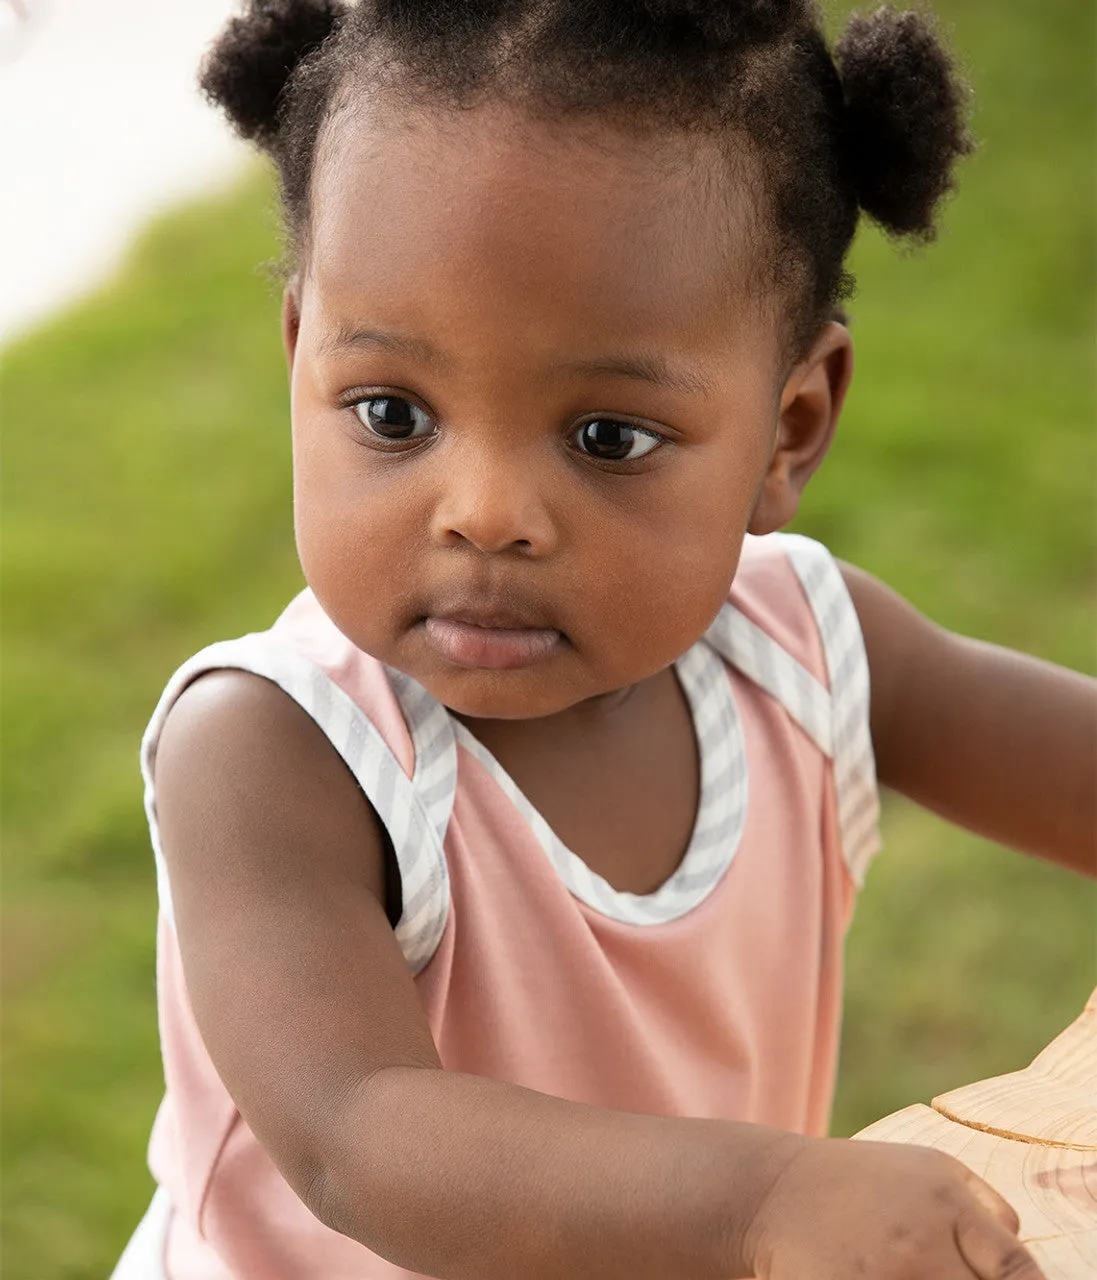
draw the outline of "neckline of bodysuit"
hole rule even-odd
[[[703,637],[674,664],[691,712],[700,765],[700,794],[696,816],[685,854],[672,874],[651,893],[638,894],[617,890],[567,847],[493,754],[441,704],[407,676],[392,682],[416,747],[416,778],[420,777],[420,747],[437,739],[443,722],[451,738],[480,763],[523,817],[569,891],[594,911],[628,924],[657,925],[676,919],[701,904],[722,877],[738,848],[746,813],[748,774],[742,726],[725,663]],[[452,804],[452,792],[440,808],[447,818]]]

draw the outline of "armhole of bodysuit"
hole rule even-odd
[[[382,847],[384,882],[384,900],[383,904],[390,926],[395,931],[400,921],[403,911],[403,898],[402,879],[398,860],[387,827],[378,819],[380,828]],[[366,795],[367,803],[371,803]]]
[[[145,805],[156,863],[161,910],[173,925],[170,885],[158,831],[153,777],[157,743],[168,711],[185,688],[199,676],[219,668],[244,670],[274,682],[314,720],[347,766],[381,823],[386,870],[385,909],[410,969],[417,974],[431,959],[444,931],[449,905],[448,873],[439,832],[424,809],[410,780],[379,732],[358,705],[322,669],[296,653],[250,636],[209,646],[180,667],[168,683],[144,735],[140,760],[145,784]]]
[[[830,712],[830,734],[839,828],[845,862],[856,888],[862,888],[868,865],[881,846],[879,827],[879,799],[870,727],[870,687],[868,663],[858,616],[836,560],[822,544],[800,535],[782,533],[771,535],[794,569],[813,612],[827,667]]]

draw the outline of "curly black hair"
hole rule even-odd
[[[772,279],[792,293],[790,339],[798,352],[853,287],[844,263],[862,209],[890,234],[921,242],[934,238],[936,209],[953,184],[955,161],[974,148],[965,124],[968,92],[926,16],[883,7],[851,20],[831,53],[813,0],[357,0],[247,0],[242,13],[230,20],[202,63],[199,86],[241,134],[269,154],[277,166],[292,260],[307,253],[311,175],[323,126],[352,91],[382,87],[408,106],[471,107],[493,95],[521,104],[550,119],[577,114],[604,116],[627,128],[665,127],[706,133],[726,142],[729,156],[750,155],[774,233],[764,257]]]

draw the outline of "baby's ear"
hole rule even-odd
[[[791,371],[782,390],[774,450],[747,530],[758,535],[780,530],[795,517],[804,487],[827,453],[853,372],[853,344],[848,329],[833,320],[824,325],[806,356]]]
[[[282,330],[283,342],[289,369],[292,371],[300,325],[300,300],[298,280],[296,275],[288,281],[284,290],[282,304]]]

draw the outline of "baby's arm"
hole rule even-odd
[[[308,716],[276,687],[242,672],[204,676],[183,693],[165,723],[156,760],[158,811],[189,995],[208,1051],[242,1114],[296,1192],[321,1220],[402,1266],[442,1278],[553,1280],[734,1277],[755,1273],[770,1280],[843,1280],[861,1270],[879,1280],[1007,1280],[1038,1280],[1039,1274],[1015,1239],[1016,1219],[993,1192],[951,1158],[919,1148],[807,1138],[751,1124],[642,1116],[583,1106],[496,1081],[442,1070],[415,988],[383,910],[382,853],[376,818],[340,759]]]
[[[238,1108],[295,1190],[322,1221],[408,1268],[446,1277],[743,1276],[741,1230],[798,1139],[780,1130],[631,1115],[569,1104],[540,1093],[466,1075],[443,1073],[413,982],[383,909],[382,854],[376,819],[352,777],[314,723],[278,689],[255,676],[226,671],[203,678],[182,694],[165,723],[156,761],[158,811],[189,995],[207,1048]]]
[[[867,651],[871,681],[871,728],[879,781],[939,814],[982,835],[1097,879],[1097,681],[1042,661],[942,630],[869,574],[845,564],[841,568],[859,617]]]

